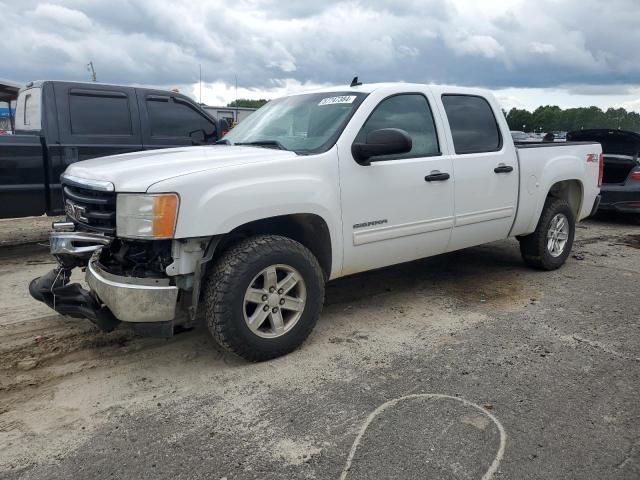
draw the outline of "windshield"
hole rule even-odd
[[[251,115],[226,135],[222,141],[238,145],[252,144],[256,146],[285,149],[299,153],[314,153],[328,150],[334,143],[349,119],[367,94],[351,92],[327,92],[289,96],[271,101]]]

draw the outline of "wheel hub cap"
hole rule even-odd
[[[275,264],[264,269],[254,277],[245,293],[243,307],[243,315],[248,328],[255,334],[264,338],[275,338],[285,334],[296,325],[303,313],[306,302],[306,287],[302,276],[297,270],[290,266],[282,264]]]
[[[276,293],[269,295],[268,302],[269,306],[273,307],[277,307],[279,304],[280,298],[281,296]]]
[[[560,213],[554,216],[550,223],[549,229],[547,233],[547,249],[550,255],[554,257],[559,257],[564,252],[569,236],[569,222],[567,218],[564,214]]]

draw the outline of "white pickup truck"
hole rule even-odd
[[[302,344],[316,323],[323,304],[325,283],[339,277],[516,236],[525,262],[545,271],[561,267],[571,251],[576,222],[589,216],[597,206],[602,173],[601,146],[597,143],[559,143],[514,145],[505,119],[492,93],[476,89],[399,83],[363,85],[355,82],[349,87],[324,89],[272,100],[231,131],[218,145],[138,152],[84,161],[69,166],[62,179],[68,221],[55,224],[49,241],[60,266],[30,284],[31,295],[63,314],[88,318],[106,331],[126,322],[142,334],[170,336],[178,325],[194,322],[199,311],[217,342],[248,360],[260,361],[286,354]],[[69,281],[74,267],[85,269],[89,290]]]

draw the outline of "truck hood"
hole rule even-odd
[[[144,192],[155,183],[172,178],[213,169],[224,168],[252,163],[274,161],[296,157],[294,152],[265,148],[222,145],[215,146],[187,147],[135,152],[93,159],[75,163],[68,167],[64,174],[83,179],[107,181],[113,183],[117,192]]]

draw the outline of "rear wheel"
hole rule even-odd
[[[244,240],[224,253],[210,274],[204,293],[207,323],[213,336],[221,346],[248,360],[259,361],[271,359],[291,352],[303,343],[313,328],[321,310],[324,298],[324,277],[317,260],[306,247],[288,238],[274,235],[263,235]]]
[[[522,257],[529,266],[544,270],[554,270],[563,265],[570,254],[575,234],[575,217],[568,203],[562,199],[549,197],[546,201],[536,229],[532,234],[519,238]]]

